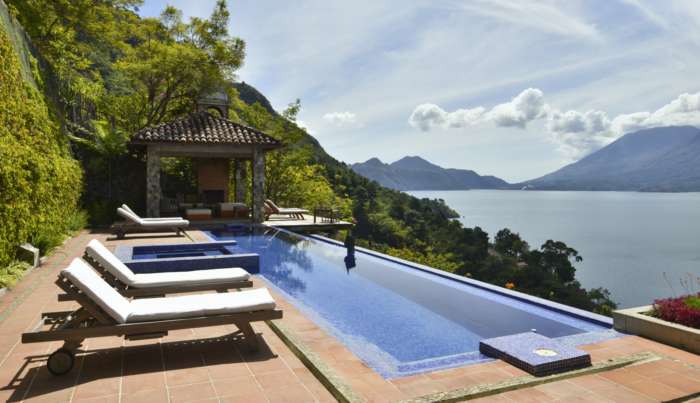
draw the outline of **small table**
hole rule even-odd
[[[246,204],[242,203],[219,203],[218,208],[220,217],[225,218],[248,218],[249,210]]]
[[[317,223],[317,216],[321,223],[333,223],[337,221],[337,210],[332,208],[324,207],[320,208],[315,208],[313,212],[314,212],[314,223]]]

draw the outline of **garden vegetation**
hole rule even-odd
[[[45,254],[48,249],[61,243],[68,232],[81,224],[79,214],[76,209],[81,190],[81,170],[77,161],[71,157],[67,139],[61,132],[56,120],[51,115],[42,94],[23,78],[17,54],[5,29],[0,29],[0,221],[0,278],[1,285],[8,285],[21,274],[20,265],[11,262],[15,255],[17,245],[22,242],[31,242]]]

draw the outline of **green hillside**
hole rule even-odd
[[[533,250],[516,235],[504,230],[491,240],[480,228],[465,228],[453,218],[454,212],[440,200],[422,200],[388,189],[360,176],[325,152],[318,142],[294,123],[302,104],[297,100],[283,111],[274,111],[265,97],[251,86],[237,82],[236,72],[245,61],[246,43],[228,33],[229,12],[224,1],[218,1],[210,18],[184,21],[179,10],[167,7],[159,19],[139,17],[135,12],[137,0],[6,0],[44,59],[57,83],[56,99],[60,106],[62,135],[70,137],[72,156],[79,161],[85,173],[80,204],[89,214],[93,226],[113,221],[115,206],[125,202],[143,208],[144,158],[126,147],[130,134],[141,128],[157,124],[192,111],[199,95],[226,87],[233,102],[229,113],[232,119],[266,132],[282,141],[284,148],[268,155],[266,166],[266,193],[281,204],[309,208],[332,205],[338,208],[346,219],[355,219],[356,226],[352,234],[338,234],[342,238],[352,235],[358,244],[455,273],[479,279],[590,310],[606,313],[614,306],[604,290],[584,290],[575,279],[573,263],[579,258],[575,250],[562,243],[551,241]],[[183,188],[192,185],[191,165],[187,160],[169,159],[164,164],[164,179]],[[66,145],[49,156],[70,166]],[[11,243],[28,239],[25,233],[16,233]],[[73,207],[76,202],[68,200],[63,205]],[[41,116],[39,122],[48,122],[50,118]],[[81,186],[74,186],[74,196]]]

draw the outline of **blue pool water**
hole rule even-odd
[[[575,316],[450,278],[445,277],[380,256],[357,250],[351,257],[343,246],[270,228],[260,228],[248,233],[213,231],[208,234],[217,241],[236,240],[241,250],[260,254],[260,275],[320,326],[335,336],[368,365],[385,377],[389,378],[483,361],[489,359],[478,352],[478,344],[481,339],[535,330],[539,333],[575,345],[615,337],[615,333],[604,323]]]
[[[229,245],[203,244],[194,244],[190,245],[184,245],[188,248],[181,247],[177,249],[168,248],[161,245],[145,246],[138,246],[133,248],[132,257],[134,260],[157,259],[165,259],[191,257],[218,256],[229,255],[237,253],[238,249],[235,244]]]

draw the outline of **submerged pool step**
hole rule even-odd
[[[566,345],[558,341],[534,332],[527,332],[481,340],[479,344],[479,349],[482,354],[502,360],[535,376],[544,376],[591,366],[591,357],[587,352]]]

